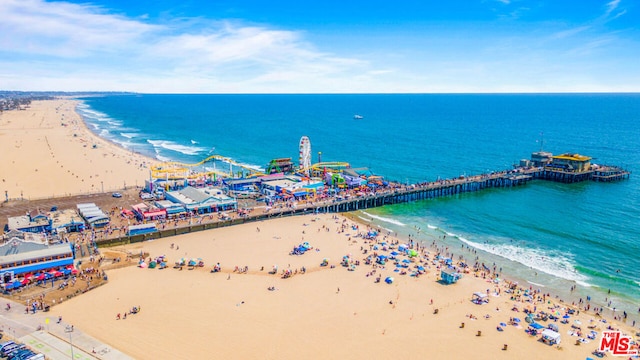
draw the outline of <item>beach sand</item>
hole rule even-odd
[[[96,136],[88,130],[80,117],[75,111],[77,101],[70,99],[34,101],[24,110],[7,111],[0,113],[0,152],[4,161],[0,183],[0,195],[5,201],[5,194],[11,199],[31,199],[57,197],[73,194],[116,191],[127,186],[142,186],[149,175],[148,164],[154,160],[131,152]]]
[[[353,259],[363,260],[362,246],[369,248],[350,226],[340,233],[344,218],[330,215],[307,215],[223,228],[134,244],[125,247],[133,254],[148,252],[151,257],[166,255],[170,265],[181,258],[202,258],[206,266],[193,269],[143,269],[135,266],[109,271],[109,284],[55,306],[52,312],[97,338],[137,359],[180,358],[287,359],[312,358],[387,358],[398,357],[412,359],[436,358],[525,359],[585,359],[597,346],[595,341],[575,346],[576,337],[567,335],[571,325],[558,324],[564,341],[559,348],[543,344],[524,332],[524,313],[511,311],[513,303],[504,292],[499,296],[490,296],[490,304],[476,305],[470,301],[474,291],[494,290],[494,284],[468,274],[455,285],[443,285],[437,282],[439,271],[428,261],[428,273],[417,278],[393,272],[394,266],[390,263],[375,275],[395,277],[393,284],[375,283],[375,276],[366,276],[372,267],[362,263],[352,272],[339,264],[343,256],[350,254]],[[307,272],[285,279],[268,273],[276,263],[279,270],[306,267]],[[305,241],[315,248],[302,255],[288,255],[292,248]],[[495,330],[500,322],[508,322],[511,316],[523,320],[520,327],[508,325],[502,333]],[[117,321],[117,313],[123,314],[136,305],[142,311]],[[581,319],[585,330],[592,316],[582,315],[571,319]],[[223,272],[211,274],[212,265],[219,261]],[[319,267],[324,258],[337,267]],[[250,270],[245,275],[234,271],[236,266]],[[601,331],[605,325],[595,321]],[[549,305],[537,304],[539,310]],[[365,233],[364,225],[360,225],[360,232]]]

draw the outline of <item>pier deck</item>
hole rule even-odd
[[[491,188],[510,188],[524,185],[533,180],[546,180],[567,183],[586,181],[608,182],[629,179],[630,172],[618,167],[601,167],[596,170],[577,172],[562,171],[541,167],[534,168],[520,168],[516,170],[471,176],[410,185],[398,185],[397,187],[384,189],[375,193],[361,196],[354,196],[339,200],[335,198],[325,201],[317,202],[297,208],[276,209],[267,213],[255,214],[229,220],[219,220],[164,230],[142,235],[126,236],[95,240],[99,246],[117,245],[177,235],[181,234],[256,221],[266,220],[274,217],[289,216],[312,213],[334,213],[354,211],[376,207],[449,196]]]

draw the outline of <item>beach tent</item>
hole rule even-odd
[[[545,329],[542,333],[542,341],[547,344],[552,345],[559,344],[561,340],[561,336],[559,333],[549,329]]]
[[[475,292],[472,297],[472,302],[479,305],[490,302],[489,301],[489,299],[486,293],[480,292]]]
[[[394,278],[392,277],[387,277],[386,279],[385,277],[385,282],[388,284],[392,284],[394,280]]]

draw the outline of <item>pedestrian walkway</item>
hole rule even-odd
[[[46,313],[41,311],[34,314],[25,314],[24,305],[8,300],[3,302],[11,304],[11,310],[6,310],[4,305],[0,311],[1,328],[6,335],[27,345],[37,352],[44,354],[48,359],[61,360],[75,359],[80,360],[93,360],[97,359],[110,360],[128,360],[132,358],[86,334],[69,324],[57,323],[57,319],[49,318]]]

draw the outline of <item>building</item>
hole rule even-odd
[[[543,151],[538,151],[540,152],[533,152],[531,155],[530,165],[535,167],[544,166],[548,164],[552,161],[552,157],[553,157],[552,153]]]
[[[590,162],[592,158],[590,157],[577,154],[566,153],[561,155],[552,156],[552,162],[546,166],[555,169],[570,172],[585,172],[591,170],[591,164]]]
[[[195,188],[190,186],[180,190],[167,192],[165,194],[166,200],[183,205],[187,211],[200,214],[209,213],[233,209],[235,209],[238,201],[224,194],[222,190],[213,187],[201,188]]]
[[[132,205],[132,209],[137,219],[142,220],[156,220],[165,219],[167,216],[167,212],[165,209],[152,207],[147,206],[145,203],[140,203],[135,205]]]
[[[4,236],[4,240],[0,247],[0,285],[5,291],[13,289],[20,286],[19,284],[25,285],[36,273],[53,270],[61,270],[64,268],[66,272],[69,267],[73,267],[74,255],[72,249],[69,243],[50,243],[46,236],[37,234],[27,233],[16,231],[12,231]],[[50,275],[39,274],[43,276],[41,280]],[[16,281],[21,278],[20,284]]]
[[[294,172],[294,165],[290,158],[278,158],[270,161],[267,167],[266,173],[269,174],[284,173],[288,174]]]
[[[175,203],[168,200],[162,200],[154,202],[158,209],[163,209],[166,213],[166,218],[174,218],[179,217],[187,212],[186,208],[181,204]]]
[[[52,223],[51,228],[52,233],[62,233],[79,232],[84,230],[86,225],[84,221],[80,216],[76,210],[70,209],[55,211],[51,213],[51,219]]]
[[[77,209],[79,214],[86,222],[90,227],[94,228],[98,228],[103,227],[109,224],[110,218],[98,207],[93,203],[84,203],[82,204],[77,204]]]
[[[50,218],[44,213],[39,210],[35,210],[30,212],[23,216],[13,217],[9,217],[7,227],[9,231],[15,230],[25,232],[39,233],[44,232],[50,232],[52,223]]]

